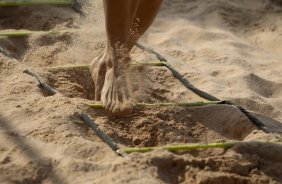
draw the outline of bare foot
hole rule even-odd
[[[108,54],[104,54],[94,59],[90,65],[90,69],[95,85],[95,101],[100,101],[101,100],[106,110],[108,110],[116,115],[129,115],[132,111],[132,103],[130,99],[129,84],[127,76],[127,72],[130,60],[130,57],[118,59],[114,60],[112,56],[111,58]]]
[[[107,60],[109,60],[107,56],[107,54],[102,54],[104,55],[100,55],[93,60],[90,65],[90,70],[92,77],[94,81],[95,87],[95,101],[100,101],[101,99],[101,94],[105,79],[105,77],[107,70]]]
[[[130,61],[130,57],[126,57],[125,59],[124,57],[119,59],[118,58],[114,59],[110,59],[107,63],[107,71],[106,73],[104,85],[102,91],[101,100],[107,110],[117,115],[127,115],[131,113],[132,111],[132,103],[130,97],[129,84],[128,77],[127,79],[128,74],[127,74]]]

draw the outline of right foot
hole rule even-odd
[[[106,110],[108,110],[113,113],[117,115],[127,115],[131,113],[132,109],[132,103],[130,99],[129,82],[127,77],[128,67],[131,58],[127,57],[118,59],[114,59],[107,54],[104,55],[97,58],[91,63],[90,68],[91,73],[94,80],[95,86],[95,100],[101,100]]]

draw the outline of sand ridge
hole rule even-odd
[[[142,38],[141,42],[163,54],[182,74],[196,86],[224,100],[231,100],[250,110],[274,132],[269,135],[256,128],[236,107],[224,105],[216,105],[188,108],[142,108],[134,111],[130,117],[118,118],[102,110],[94,110],[87,107],[84,103],[92,103],[94,86],[87,71],[78,70],[50,69],[46,67],[76,64],[88,64],[93,57],[104,48],[103,24],[100,4],[94,0],[86,9],[88,14],[86,20],[79,20],[70,8],[45,6],[10,8],[0,13],[1,19],[0,24],[1,30],[12,29],[43,30],[77,29],[81,32],[53,36],[47,35],[37,35],[26,38],[0,38],[0,46],[11,54],[11,59],[0,52],[0,183],[220,183],[282,183],[281,146],[270,144],[265,146],[257,143],[249,144],[241,144],[230,150],[203,150],[175,153],[159,150],[144,154],[135,153],[123,158],[119,157],[92,132],[80,119],[78,112],[83,110],[96,120],[100,128],[122,146],[156,146],[179,143],[212,142],[230,140],[258,140],[281,141],[282,128],[281,123],[281,69],[279,40],[281,36],[281,5],[279,1],[261,0],[241,0],[237,1],[209,0],[171,0],[165,1],[159,16],[149,32]],[[165,68],[151,67],[145,69],[146,92],[141,90],[141,96],[137,100],[148,103],[165,102],[198,101],[203,99],[186,90]],[[21,72],[30,67],[52,86],[59,90],[62,94],[47,96],[37,86],[37,80]],[[131,56],[136,60],[141,61],[156,60],[154,56],[135,48]],[[89,14],[93,8],[98,10],[95,15]],[[22,15],[21,20],[16,20],[18,15]],[[90,35],[85,34],[94,29]]]

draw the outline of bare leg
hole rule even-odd
[[[130,30],[130,35],[128,41],[128,48],[131,50],[139,39],[148,29],[153,22],[155,18],[158,13],[160,8],[163,1],[164,0],[141,0],[135,16],[133,24],[131,26]]]
[[[149,27],[153,21],[159,9],[162,0],[104,0],[105,14],[108,44],[104,54],[94,59],[90,66],[92,76],[95,83],[95,100],[101,100],[106,109],[116,114],[125,114],[129,113],[131,109],[130,96],[128,89],[127,75],[126,72],[130,59],[129,53],[136,42]]]
[[[93,61],[90,67],[91,71],[95,84],[95,96],[96,100],[101,100],[106,109],[116,114],[125,114],[129,113],[131,109],[127,80],[126,70],[128,65],[130,61],[129,53],[129,49],[127,44],[129,35],[130,27],[133,21],[137,8],[139,4],[139,0],[118,0],[120,1],[112,0],[104,0],[104,4],[107,34],[108,44],[104,55],[97,58]]]

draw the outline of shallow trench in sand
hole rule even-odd
[[[211,142],[229,140],[244,140],[256,127],[235,107],[227,105],[210,105],[199,107],[175,107],[149,108],[147,107],[135,109],[131,115],[127,117],[117,117],[104,110],[86,108],[86,110],[92,117],[102,130],[108,134],[115,142],[127,146],[157,146],[178,143],[191,143],[202,142],[206,143]],[[148,67],[146,77],[148,82],[146,90],[140,91],[142,98],[139,97],[138,102],[150,103],[206,101],[189,91],[164,67]],[[47,83],[56,89],[62,94],[71,98],[80,98],[84,99],[89,103],[93,103],[95,87],[88,69],[68,68],[43,68],[35,70]]]

